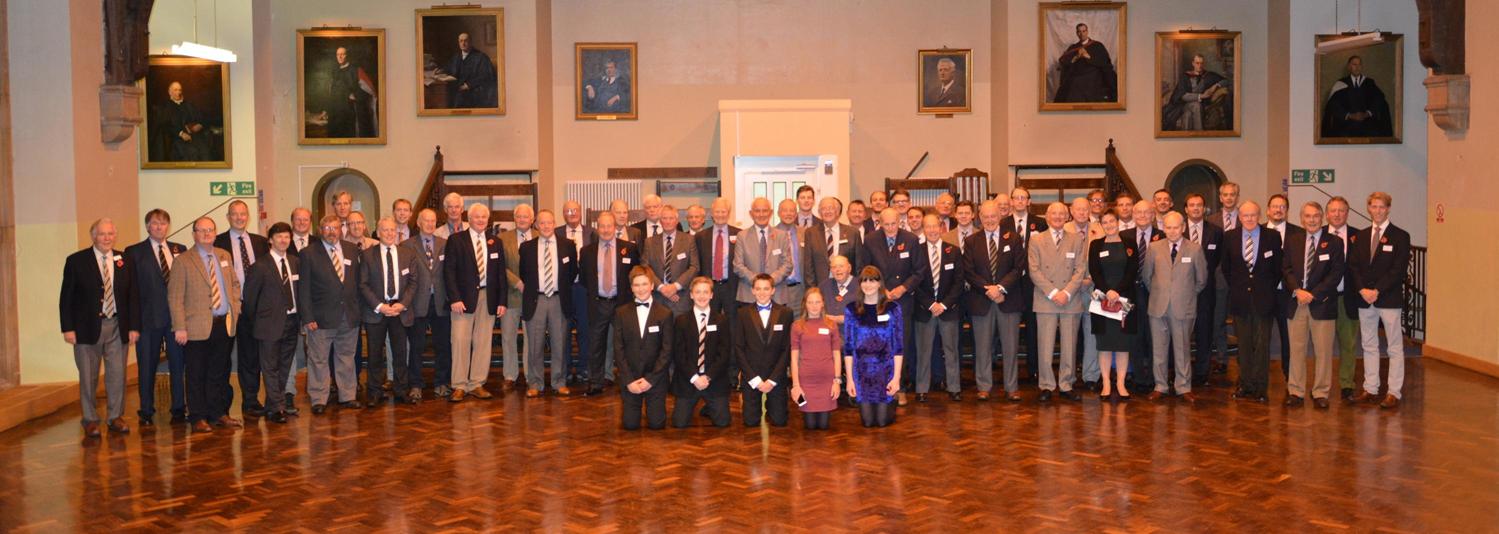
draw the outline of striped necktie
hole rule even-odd
[[[105,318],[113,317],[116,312],[116,304],[114,296],[112,254],[106,253],[103,258],[103,263],[101,271],[103,284],[102,307],[102,313]]]
[[[706,334],[707,316],[706,312],[699,312],[698,331],[698,341],[697,362],[698,374],[705,374],[705,364]]]

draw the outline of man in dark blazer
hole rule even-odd
[[[998,350],[997,341],[1003,345],[1002,377],[1007,400],[1019,402],[1017,366],[1020,317],[1025,308],[1019,293],[1028,259],[1026,252],[1014,232],[1002,230],[999,206],[993,200],[982,203],[979,210],[983,231],[971,234],[965,247],[970,253],[964,255],[964,274],[970,288],[964,297],[964,304],[972,320],[975,343],[975,377],[977,384],[977,396],[980,401],[988,400],[993,384],[993,359]]]
[[[1211,373],[1216,374],[1225,374],[1228,368],[1227,364],[1229,347],[1227,333],[1227,329],[1229,291],[1223,268],[1222,258],[1240,252],[1235,250],[1235,244],[1222,242],[1219,266],[1214,283],[1216,288],[1214,314],[1212,324],[1214,338],[1213,347],[1219,360],[1212,365]],[[1219,210],[1204,218],[1224,233],[1239,226],[1239,185],[1229,180],[1219,185],[1217,191],[1219,203]]]
[[[691,305],[688,285],[700,270],[699,256],[693,236],[678,230],[678,214],[674,206],[663,205],[659,221],[662,228],[659,233],[646,239],[643,248],[643,264],[650,268],[660,280],[655,292],[660,302],[675,314],[685,312]]]
[[[1184,233],[1186,239],[1199,245],[1203,251],[1208,273],[1207,284],[1197,297],[1197,308],[1194,323],[1193,371],[1192,382],[1194,389],[1208,386],[1211,372],[1215,330],[1213,322],[1216,302],[1216,285],[1221,255],[1220,251],[1223,235],[1222,229],[1205,218],[1205,199],[1201,194],[1192,193],[1187,196],[1185,202],[1186,226]]]
[[[1253,201],[1245,201],[1239,208],[1239,225],[1225,233],[1224,244],[1232,249],[1223,256],[1223,266],[1229,289],[1229,313],[1233,318],[1238,341],[1239,385],[1234,394],[1234,398],[1262,403],[1267,403],[1269,330],[1277,303],[1276,287],[1283,279],[1281,265],[1283,253],[1279,233],[1260,227],[1261,207]]]
[[[290,255],[298,256],[301,250],[309,247],[315,244],[316,237],[312,235],[312,212],[308,209],[300,206],[293,209],[290,215],[289,222],[292,232],[292,241],[287,250]]]
[[[903,310],[910,310],[914,305],[914,292],[917,285],[929,275],[929,266],[921,254],[921,248],[917,236],[899,228],[901,214],[893,208],[888,208],[880,214],[881,231],[865,237],[863,254],[868,265],[877,266],[884,277],[885,286],[890,300],[898,302]],[[916,354],[914,330],[914,313],[902,313],[905,344],[902,354]],[[914,386],[914,373],[910,372],[915,364],[914,358],[906,358],[903,364],[903,382],[901,390],[897,395],[899,404],[904,405],[906,400],[905,394]]]
[[[1314,376],[1310,390],[1314,405],[1322,410],[1328,408],[1332,373],[1332,342],[1338,310],[1341,304],[1337,287],[1343,280],[1344,261],[1342,240],[1324,231],[1322,207],[1317,202],[1308,202],[1302,207],[1300,217],[1305,226],[1290,232],[1285,248],[1283,263],[1284,288],[1292,295],[1286,313],[1289,320],[1289,371],[1286,378],[1288,391],[1286,404],[1293,407],[1302,406],[1307,395],[1306,376],[1309,337],[1315,363]]]
[[[551,390],[561,396],[569,396],[571,392],[567,385],[567,345],[570,337],[566,317],[572,313],[572,292],[570,287],[577,278],[577,256],[573,241],[556,235],[555,215],[551,210],[543,209],[537,213],[534,228],[536,237],[521,244],[518,253],[520,278],[522,282],[522,318],[527,336],[525,366],[528,399],[541,397],[544,384],[543,339],[549,339],[552,357],[551,368]]]
[[[329,401],[330,379],[336,380],[340,405],[346,408],[357,407],[356,397],[358,388],[355,355],[361,317],[358,288],[360,254],[356,246],[342,238],[343,223],[335,214],[328,214],[320,222],[320,240],[300,254],[298,295],[299,316],[306,330],[307,356],[307,390],[314,414],[323,414]]]
[[[753,302],[739,308],[733,324],[734,353],[743,377],[742,392],[743,397],[742,414],[745,427],[760,426],[762,409],[772,426],[781,427],[787,424],[790,381],[786,373],[789,365],[791,328],[794,318],[790,308],[772,301],[775,288],[774,278],[762,272],[752,279]]]
[[[86,438],[99,437],[100,418],[97,412],[97,382],[101,365],[104,369],[107,404],[107,427],[112,434],[127,434],[130,428],[123,421],[127,343],[136,343],[139,333],[133,315],[135,308],[132,285],[135,267],[118,251],[113,250],[116,233],[114,222],[102,218],[90,226],[91,247],[71,254],[65,262],[59,301],[59,316],[64,340],[72,346],[79,374],[80,399],[83,413],[82,422]]]
[[[818,211],[819,220],[803,233],[806,239],[804,264],[808,267],[810,277],[808,283],[814,287],[829,278],[829,259],[833,256],[842,256],[849,260],[851,269],[858,270],[862,265],[862,240],[858,231],[851,225],[838,223],[843,209],[840,199],[828,195],[819,202]]]
[[[568,354],[575,354],[569,364],[570,379],[576,381],[586,368],[586,359],[591,350],[587,333],[589,329],[588,305],[590,300],[583,284],[572,281],[566,285],[568,291],[572,294],[571,307],[568,314],[570,325],[576,333],[575,340],[575,351],[569,351]],[[584,223],[583,207],[575,200],[566,200],[562,212],[564,224],[555,230],[558,235],[572,241],[575,251],[581,252],[584,246],[598,239],[594,228]]]
[[[605,376],[605,358],[612,339],[610,335],[615,310],[630,298],[629,271],[640,264],[639,250],[635,244],[618,238],[614,215],[610,213],[601,213],[597,221],[599,240],[584,247],[579,257],[579,279],[585,287],[589,304],[589,345],[591,353],[584,358],[588,373],[589,387],[585,395],[592,396],[603,392]]]
[[[1347,400],[1352,398],[1357,388],[1355,374],[1357,362],[1360,357],[1360,339],[1357,303],[1360,297],[1356,288],[1352,288],[1348,283],[1350,275],[1346,266],[1350,255],[1349,246],[1353,236],[1361,230],[1347,223],[1350,209],[1348,201],[1339,195],[1328,200],[1326,207],[1327,233],[1341,238],[1344,248],[1345,268],[1343,277],[1338,286],[1341,304],[1336,322],[1336,342],[1339,354],[1338,378],[1341,398]]]
[[[645,240],[660,234],[669,226],[681,231],[679,213],[675,223],[668,223],[661,218],[665,212],[663,201],[658,195],[648,194],[643,197],[642,206],[646,218],[628,226],[633,230],[629,233],[637,234],[638,238],[637,245],[643,245]]]
[[[241,200],[234,200],[228,206],[226,215],[230,228],[216,236],[214,243],[215,247],[229,252],[232,259],[231,265],[239,280],[244,280],[249,269],[256,260],[268,254],[269,246],[265,237],[247,231],[250,214],[247,204]],[[257,343],[253,336],[236,336],[233,342],[236,348],[235,367],[243,403],[242,411],[245,415],[258,417],[264,414],[264,406],[259,400],[260,385],[259,352]],[[235,331],[250,332],[249,319],[242,315]],[[267,385],[269,392],[279,392],[279,386]],[[237,299],[242,297],[236,294],[230,297]]]
[[[409,347],[407,376],[412,391],[408,392],[408,399],[420,400],[425,381],[422,374],[422,357],[426,350],[429,328],[434,349],[433,392],[434,399],[451,396],[451,373],[452,369],[449,307],[445,305],[446,292],[443,278],[444,270],[446,239],[436,235],[437,213],[430,209],[424,209],[416,215],[417,234],[400,244],[415,259],[416,291],[412,305],[413,321],[407,332]]]
[[[643,403],[648,428],[658,430],[665,427],[667,414],[665,405],[670,367],[674,318],[669,309],[651,297],[656,280],[648,267],[636,266],[629,273],[631,292],[634,298],[631,303],[617,308],[613,318],[613,341],[618,368],[617,374],[621,387],[622,427],[627,430],[639,430]]]
[[[1265,214],[1268,220],[1262,226],[1277,231],[1280,235],[1283,247],[1288,245],[1288,239],[1291,234],[1303,232],[1303,228],[1287,220],[1289,207],[1288,198],[1282,194],[1274,194],[1266,201]],[[1283,376],[1289,376],[1290,352],[1288,321],[1291,313],[1290,304],[1293,298],[1291,290],[1283,285],[1277,288],[1279,294],[1275,319],[1279,342],[1279,352]]]
[[[490,210],[485,204],[473,204],[468,209],[470,229],[449,236],[445,249],[444,276],[446,300],[451,312],[453,356],[451,402],[461,402],[467,395],[489,400],[494,397],[484,386],[489,374],[493,343],[492,338],[495,320],[506,313],[509,290],[502,240],[484,233],[489,226]]]
[[[284,396],[275,394],[275,384],[285,384],[293,362],[300,335],[301,324],[296,301],[296,286],[300,283],[299,258],[290,254],[293,230],[287,223],[275,223],[267,232],[270,249],[268,255],[251,267],[243,287],[242,313],[248,317],[253,330],[240,335],[255,338],[258,342],[260,366],[264,381],[268,387],[265,406],[267,419],[281,425],[288,421],[287,416],[296,413],[296,409],[286,405]]]
[[[154,427],[156,377],[164,346],[167,359],[171,397],[171,423],[186,422],[185,385],[185,360],[182,346],[172,342],[171,318],[167,300],[167,277],[178,254],[186,250],[185,246],[165,240],[170,228],[170,215],[162,209],[153,209],[144,217],[148,238],[126,248],[124,254],[126,261],[135,267],[131,286],[136,292],[132,313],[138,324],[139,338],[136,344],[138,375],[139,420],[142,427]]]
[[[1157,212],[1153,203],[1147,200],[1139,200],[1131,208],[1134,227],[1119,231],[1120,239],[1134,245],[1136,250],[1142,253],[1149,250],[1150,244],[1164,239],[1165,235],[1157,226],[1155,218]],[[1126,379],[1131,389],[1142,391],[1152,391],[1156,386],[1150,365],[1143,363],[1151,361],[1145,356],[1153,354],[1154,348],[1153,335],[1148,319],[1141,315],[1143,328],[1139,328],[1133,339],[1131,355],[1139,355],[1133,362],[1139,365],[1131,365]],[[1137,279],[1136,284],[1137,293],[1134,305],[1142,310],[1150,308],[1149,280],[1142,276]],[[1168,344],[1168,354],[1174,352]]]
[[[1381,408],[1390,409],[1398,407],[1402,398],[1404,375],[1403,335],[1400,316],[1404,303],[1403,290],[1411,253],[1409,233],[1391,224],[1388,218],[1392,200],[1388,193],[1376,191],[1368,196],[1367,207],[1372,222],[1370,228],[1360,231],[1351,238],[1348,266],[1349,274],[1348,287],[1354,294],[1360,326],[1364,366],[1363,390],[1349,401],[1353,403],[1378,401]],[[1380,383],[1379,328],[1382,324],[1386,333],[1386,357],[1388,364],[1387,390],[1382,401],[1378,395]]]
[[[958,337],[961,330],[959,300],[963,292],[964,278],[961,270],[962,256],[957,247],[944,241],[942,237],[948,229],[937,214],[926,214],[923,220],[925,244],[918,247],[919,254],[928,264],[930,275],[921,279],[914,293],[914,306],[917,358],[915,366],[915,389],[917,402],[926,402],[931,383],[934,336],[940,335],[945,367],[945,382],[950,400],[961,401],[960,357],[958,350]]]
[[[712,307],[714,282],[707,277],[700,275],[691,281],[689,292],[693,307],[675,317],[671,390],[676,399],[672,415],[672,425],[677,428],[687,427],[698,404],[702,400],[708,417],[716,427],[726,427],[730,424],[728,363],[733,357],[730,335],[733,315],[726,310]]]
[[[391,390],[399,403],[414,403],[415,399],[410,395],[411,382],[408,376],[407,330],[413,323],[412,305],[416,292],[417,258],[399,246],[399,225],[393,217],[383,217],[376,223],[380,244],[361,252],[360,288],[363,321],[369,341],[370,360],[366,380],[366,408],[379,407],[384,399],[385,343],[388,339],[394,380]]]
[[[699,255],[699,271],[714,282],[713,307],[731,313],[737,308],[736,296],[738,285],[738,278],[734,273],[732,263],[740,229],[729,224],[732,207],[728,199],[720,197],[712,203],[711,210],[713,221],[712,228],[695,236],[696,240],[696,249]]]
[[[1010,214],[1002,218],[1000,230],[1014,235],[1021,248],[1022,264],[1027,264],[1026,255],[1030,237],[1034,234],[1044,232],[1049,229],[1045,217],[1038,217],[1031,213],[1031,200],[1029,191],[1022,187],[1016,187],[1008,194]],[[1028,273],[1028,265],[1022,265],[1022,273],[1017,292],[1010,293],[1009,297],[1021,299],[1023,309],[1021,319],[1026,328],[1022,334],[1022,340],[1025,351],[1026,367],[1033,381],[1038,375],[1038,361],[1036,316],[1033,310],[1033,286]]]

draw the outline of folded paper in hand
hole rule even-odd
[[[1122,322],[1134,306],[1128,299],[1121,297],[1112,303],[1107,300],[1106,294],[1095,289],[1092,294],[1093,299],[1089,306],[1089,312],[1098,315],[1108,318],[1118,320]]]

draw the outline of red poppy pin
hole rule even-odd
[[[1356,242],[1357,237],[1356,233],[1355,235],[1350,235],[1349,238],[1350,243],[1355,242]]]
[[[1387,244],[1388,241],[1387,238],[1382,236],[1380,240],[1380,243],[1383,244]]]
[[[842,295],[839,295],[835,297],[835,301],[840,303],[842,302],[844,298]]]
[[[115,264],[117,268],[123,268],[124,264],[123,260],[121,259],[115,259]]]
[[[905,249],[905,243],[901,243],[897,245],[897,250],[900,251],[904,251]]]
[[[1127,257],[1128,256],[1132,256],[1134,252],[1134,249],[1130,248],[1126,248]]]
[[[946,254],[950,254],[953,252],[952,251],[951,247],[944,247],[943,252]]]
[[[1002,237],[1002,238],[1006,240],[1010,239],[1011,235],[1011,233],[1009,232],[1005,232]]]
[[[1328,248],[1328,242],[1324,241],[1320,243],[1319,248],[1324,249]]]
[[[1158,241],[1162,239],[1162,237],[1160,233],[1153,233],[1152,235],[1151,242],[1153,242]]]
[[[494,239],[488,239],[487,242],[488,245],[493,245],[494,243]]]
[[[622,257],[627,256],[627,252],[629,251],[623,247],[622,246],[619,252]]]

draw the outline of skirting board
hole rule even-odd
[[[1499,364],[1478,359],[1474,357],[1450,351],[1426,343],[1423,348],[1424,355],[1436,360],[1499,379]]]
[[[75,382],[58,382],[60,383],[37,384],[16,387],[0,393],[0,433],[31,420],[47,416],[65,407],[79,402],[79,384]],[[136,364],[132,363],[126,367],[126,396],[131,394],[130,388],[135,387],[138,382]],[[102,379],[99,396],[103,397]]]

